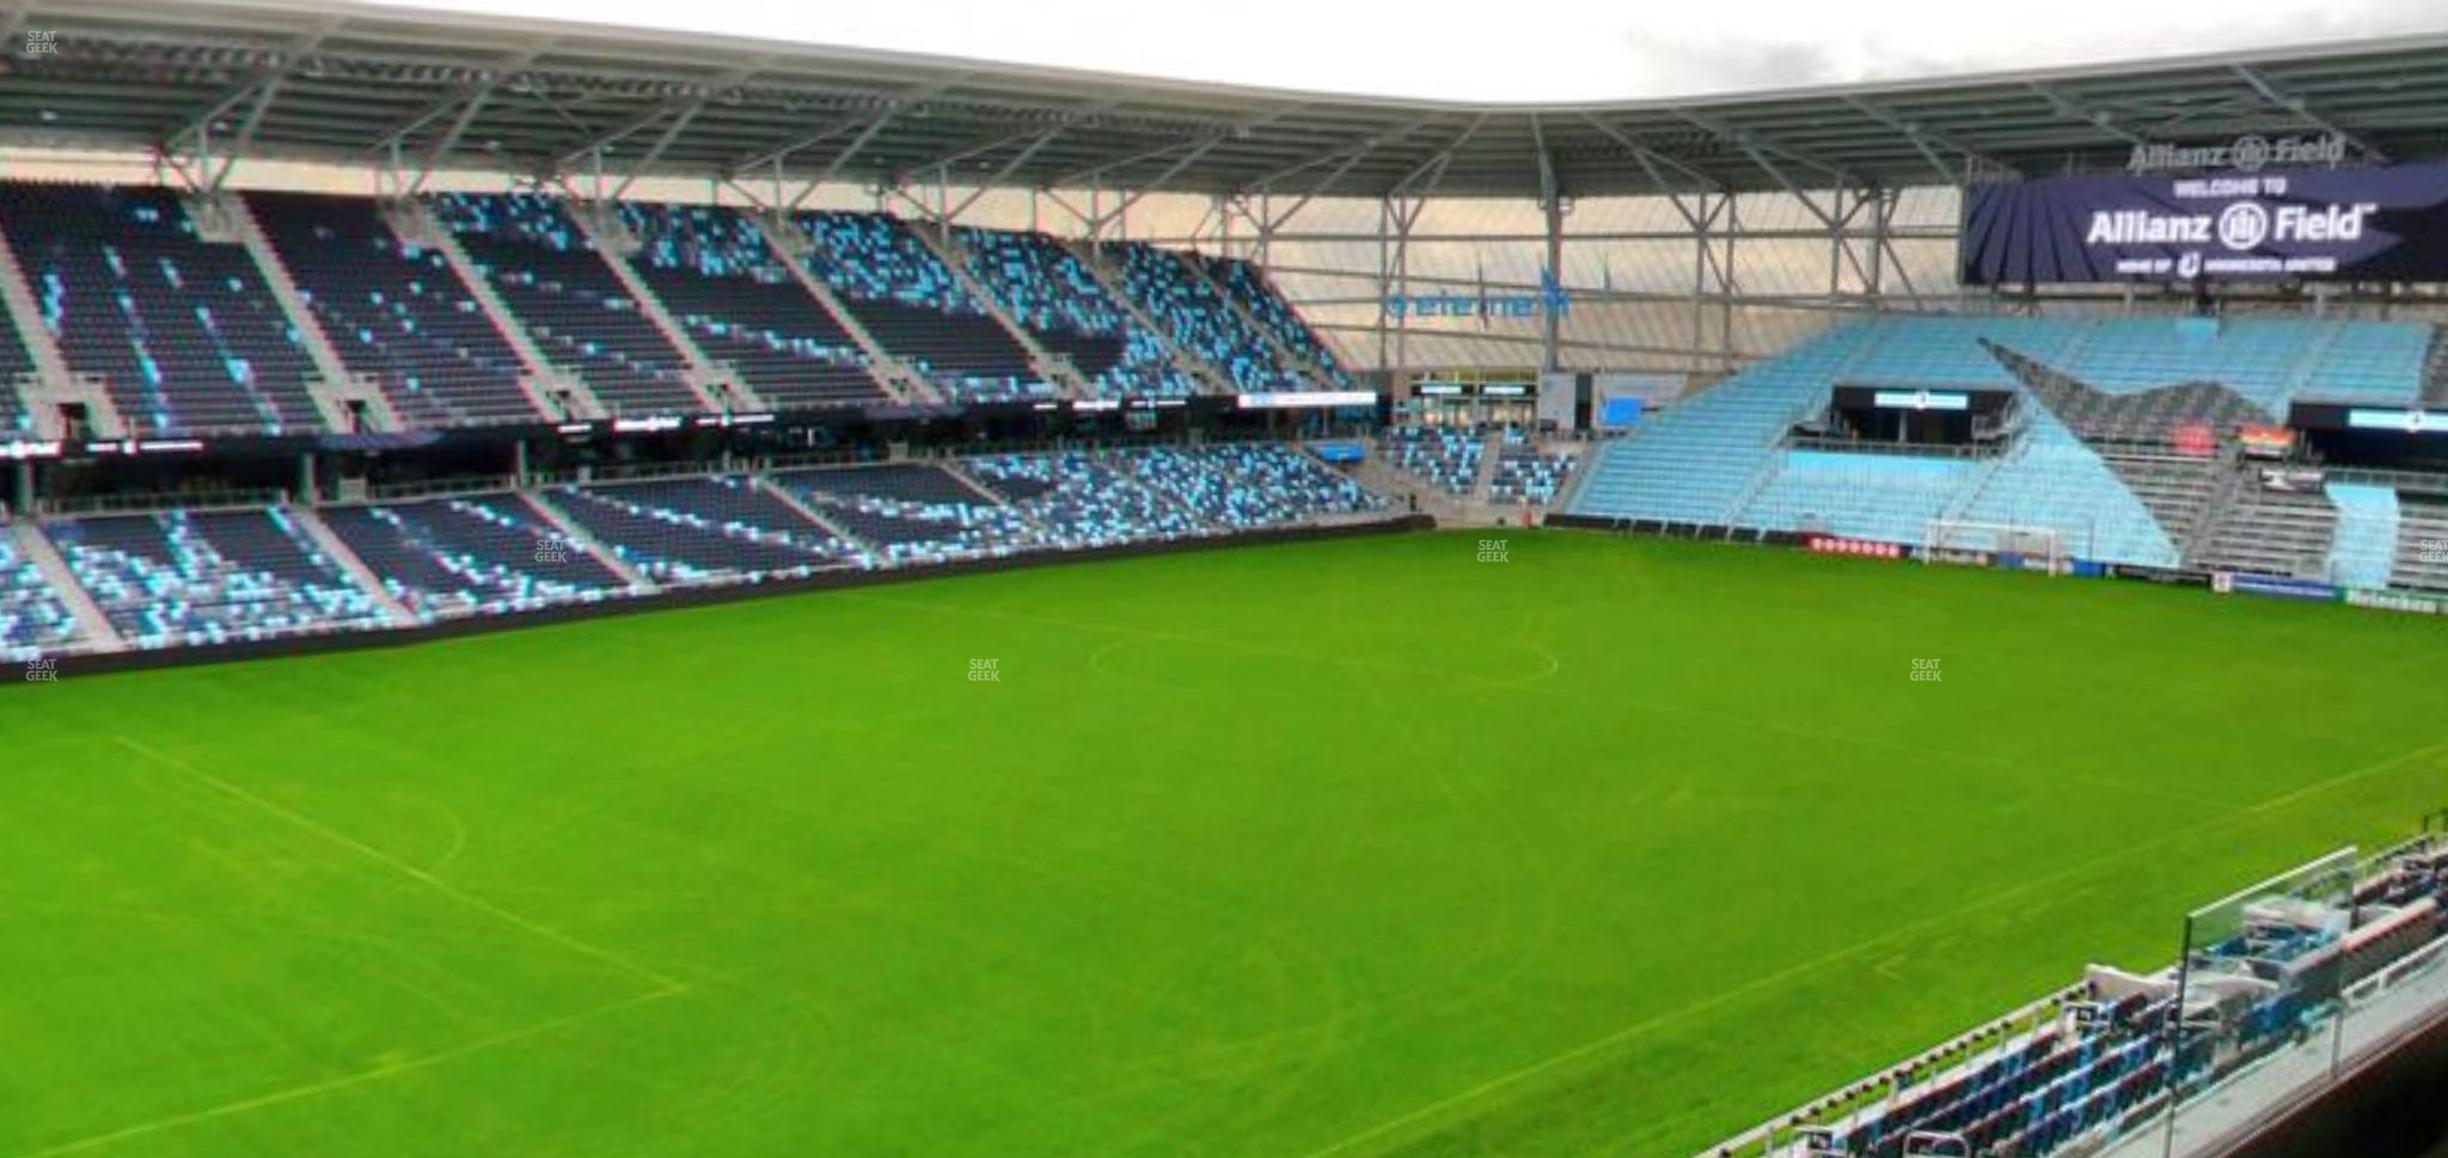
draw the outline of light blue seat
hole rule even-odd
[[[2324,489],[2339,514],[2329,560],[2331,580],[2346,587],[2381,588],[2388,586],[2399,534],[2401,514],[2397,492],[2390,487],[2330,482]]]
[[[20,662],[58,650],[71,643],[78,631],[74,618],[34,564],[18,552],[4,525],[0,525],[0,661]]]
[[[1809,531],[1906,544],[1923,542],[1928,528],[1975,479],[1981,466],[1972,460],[1808,451],[1781,451],[1774,475],[1735,520],[1738,525],[1778,531]]]

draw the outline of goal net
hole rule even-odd
[[[2059,529],[2042,525],[1934,520],[1926,525],[1923,547],[1924,561],[2041,570],[2051,574],[2064,574],[2068,568],[2065,536]]]

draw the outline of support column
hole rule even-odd
[[[1711,261],[1709,235],[1712,218],[1706,191],[1695,195],[1697,209],[1688,217],[1694,228],[1695,249],[1691,304],[1689,347],[1691,354],[1688,360],[1692,372],[1699,373],[1704,359],[1705,311],[1707,279]]]
[[[31,460],[20,460],[15,464],[14,481],[11,509],[18,518],[30,517],[34,514],[35,488],[35,468]]]
[[[1561,199],[1551,190],[1544,199],[1546,266],[1559,291],[1563,284],[1563,211]],[[1541,349],[1541,370],[1551,373],[1561,370],[1560,349],[1562,311],[1560,299],[1542,302]]]
[[[1731,371],[1735,361],[1735,346],[1732,335],[1736,305],[1736,243],[1741,230],[1738,208],[1739,198],[1735,193],[1724,194],[1726,222],[1721,304],[1720,371]]]
[[[304,505],[310,506],[319,505],[321,498],[316,478],[316,458],[312,452],[299,455],[296,494]]]

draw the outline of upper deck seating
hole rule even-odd
[[[452,193],[431,201],[434,218],[450,231],[522,327],[555,366],[579,376],[606,407],[620,415],[695,413],[705,409],[686,380],[686,360],[642,309],[557,199],[538,195]]]
[[[1053,397],[1056,389],[1036,373],[1024,348],[967,291],[950,269],[899,220],[878,214],[813,213],[794,218],[814,244],[807,258],[809,270],[825,282],[880,346],[909,364],[951,398],[974,402]]]
[[[0,222],[70,372],[98,377],[130,431],[143,435],[313,432],[327,427],[308,389],[313,361],[244,245],[204,241],[179,198],[166,188],[0,183]]]
[[[1219,256],[1197,255],[1192,258],[1203,263],[1212,277],[1288,350],[1317,367],[1326,377],[1325,388],[1351,391],[1359,387],[1315,330],[1305,323],[1266,273],[1250,262]]]
[[[546,419],[519,385],[524,369],[514,349],[441,252],[402,242],[384,220],[377,202],[364,198],[295,193],[247,193],[257,221],[348,370],[373,376],[396,413],[410,427],[431,428]]]
[[[1196,392],[1195,383],[1176,363],[1167,344],[1112,299],[1080,259],[1050,237],[1040,234],[964,229],[958,234],[972,273],[998,301],[1047,350],[1067,356],[1100,396],[1183,396]]]
[[[754,224],[735,210],[718,207],[623,202],[619,208],[624,222],[642,246],[626,259],[710,360],[729,364],[769,406],[778,409],[875,402],[886,398],[853,337],[797,281]]]
[[[1299,377],[1283,366],[1265,338],[1246,324],[1209,283],[1182,264],[1186,259],[1163,249],[1140,243],[1124,243],[1107,248],[1119,256],[1123,287],[1133,300],[1180,346],[1191,351],[1228,378],[1237,391],[1252,393],[1307,389]]]

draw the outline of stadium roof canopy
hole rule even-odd
[[[1265,90],[862,50],[293,0],[0,0],[0,144],[154,150],[173,158],[259,157],[570,175],[593,170],[670,176],[805,180],[1358,196],[1425,193],[1538,197],[1548,181],[1565,196],[1848,185],[1894,187],[2119,167],[2138,143],[2216,142],[2243,134],[2344,133],[2356,160],[2448,157],[2448,37],[2410,38],[1961,78],[1622,103],[1481,105]]]

